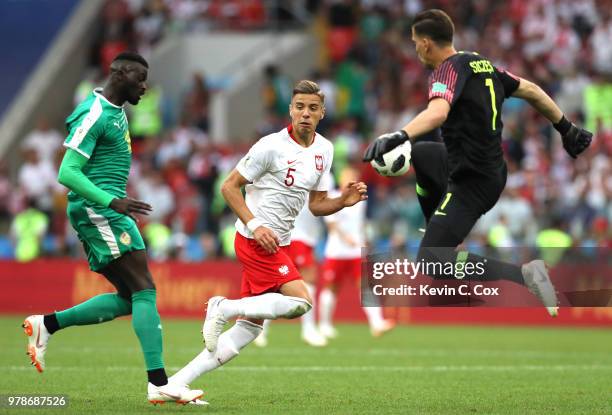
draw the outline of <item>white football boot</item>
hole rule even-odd
[[[48,331],[44,324],[44,315],[32,315],[25,319],[22,325],[24,332],[28,337],[27,354],[31,360],[31,364],[36,368],[38,372],[42,373],[45,368],[45,356],[47,345],[51,335]]]
[[[186,386],[182,386],[170,383],[162,386],[156,386],[151,383],[148,383],[147,390],[147,400],[154,405],[161,404],[168,402],[173,402],[184,405],[193,402],[198,401],[203,403],[193,403],[197,405],[207,405],[207,401],[200,401],[199,398],[203,396],[203,390],[190,389]]]
[[[380,337],[394,328],[395,328],[396,324],[394,321],[390,320],[381,320],[383,321],[379,324],[375,326],[370,327],[370,331],[372,336],[375,337]]]
[[[525,284],[530,292],[536,296],[543,304],[546,308],[548,312],[552,317],[556,317],[558,314],[558,302],[554,286],[552,284],[545,264],[543,260],[534,260],[521,266],[521,268]]]
[[[263,330],[255,339],[253,342],[254,345],[261,348],[266,347],[268,344],[268,339],[267,335]]]
[[[327,346],[328,342],[325,336],[323,336],[320,332],[315,329],[302,330],[301,336],[302,340],[309,345],[315,347],[323,347]]]
[[[338,333],[335,327],[329,324],[320,324],[319,327],[319,333],[323,336],[328,339],[333,339],[338,337]]]
[[[207,303],[206,315],[202,331],[206,349],[212,353],[216,351],[218,339],[222,332],[224,327],[227,323],[227,321],[219,308],[219,303],[226,298],[221,296],[213,296]]]

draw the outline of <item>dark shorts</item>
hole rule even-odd
[[[486,175],[476,174],[466,174],[459,178],[449,179],[447,191],[440,201],[437,208],[432,215],[429,223],[442,226],[456,237],[460,242],[465,239],[478,219],[496,204],[505,186],[507,173],[505,165],[497,174]]]

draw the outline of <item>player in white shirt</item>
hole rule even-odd
[[[349,283],[360,285],[362,248],[366,246],[365,228],[366,210],[366,203],[361,203],[324,218],[328,228],[328,237],[325,250],[325,259],[322,269],[323,288],[319,297],[320,324],[319,329],[320,333],[328,338],[333,338],[337,336],[337,332],[332,323],[332,319],[336,302],[336,294],[343,281],[348,279]],[[369,323],[371,333],[374,337],[378,337],[393,328],[395,324],[391,321],[383,318],[382,307],[363,307]],[[358,171],[352,167],[348,166],[341,172],[339,182],[339,189],[343,189],[358,178]]]
[[[308,198],[308,207],[315,216],[329,215],[366,199],[367,186],[361,182],[350,183],[337,198],[327,197],[329,182],[325,179],[330,170],[333,159],[333,145],[314,131],[324,115],[324,97],[316,83],[304,79],[295,85],[289,110],[291,123],[285,130],[261,138],[223,182],[222,193],[227,203],[237,216],[235,248],[237,256],[243,267],[241,298],[233,300],[218,296],[209,299],[203,329],[206,349],[172,377],[172,381],[178,384],[189,384],[202,374],[222,365],[238,355],[240,350],[255,339],[261,332],[263,319],[292,318],[299,317],[311,309],[312,300],[305,283],[287,253],[294,221]],[[221,334],[227,321],[241,316],[231,328]],[[240,191],[246,185],[246,198]]]
[[[322,347],[327,345],[327,339],[319,333],[316,324],[316,307],[315,300],[317,269],[317,265],[314,253],[315,246],[321,235],[321,223],[320,219],[314,216],[306,204],[302,209],[296,218],[291,236],[291,242],[289,248],[288,255],[296,266],[304,281],[311,297],[313,301],[311,310],[303,315],[302,314],[301,321],[302,325],[301,334],[302,339],[308,344],[315,347]],[[267,337],[271,320],[265,320],[262,333],[258,336],[254,342],[255,346],[264,347],[268,344]]]

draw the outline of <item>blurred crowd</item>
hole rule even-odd
[[[393,179],[383,178],[359,160],[366,143],[382,133],[397,130],[427,105],[427,71],[417,60],[410,37],[410,18],[424,8],[440,8],[449,13],[455,22],[457,50],[477,51],[497,65],[537,83],[552,96],[570,119],[594,132],[593,145],[575,161],[567,156],[551,124],[522,101],[510,98],[503,107],[503,145],[509,170],[507,187],[497,206],[480,220],[466,243],[473,246],[507,247],[543,245],[612,247],[612,1],[578,0],[443,1],[411,0],[336,0],[273,2],[258,0],[108,0],[102,12],[103,25],[91,53],[92,76],[85,78],[74,93],[76,103],[101,82],[112,57],[125,49],[135,49],[146,55],[163,37],[186,31],[310,29],[321,43],[321,53],[311,78],[318,82],[326,96],[326,115],[318,131],[335,143],[335,175],[349,164],[357,165],[370,188],[368,204],[368,235],[371,245],[381,248],[412,249],[418,245],[424,223],[417,199],[413,174]],[[128,108],[134,158],[128,194],[152,204],[154,212],[139,223],[153,258],[193,261],[232,255],[234,217],[218,193],[220,183],[256,138],[287,126],[292,84],[296,79],[272,63],[264,69],[265,86],[261,93],[267,114],[239,147],[213,143],[208,139],[210,99],[216,91],[201,72],[186,80],[180,106],[170,108],[161,87],[153,84],[138,106]],[[65,216],[66,190],[56,182],[65,132],[42,119],[22,143],[24,162],[13,181],[0,162],[0,257],[27,260],[41,256],[82,256],[80,245]]]

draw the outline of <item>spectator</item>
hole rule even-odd
[[[140,150],[139,146],[144,139],[148,137],[157,137],[161,132],[163,128],[163,92],[160,85],[153,84],[148,87],[146,92],[142,97],[138,105],[130,107],[130,113],[131,117],[129,126],[132,139],[132,151],[137,154]]]
[[[355,48],[351,53],[348,59],[340,64],[336,76],[336,81],[338,85],[338,104],[337,111],[339,116],[348,117],[355,117],[359,122],[361,127],[365,123],[367,114],[366,105],[370,75],[362,63],[363,53],[359,48]]]
[[[133,39],[133,23],[128,4],[123,0],[107,0],[104,6],[102,14],[102,19],[101,32],[97,43],[99,52],[98,59],[99,67],[106,75],[114,57],[126,50],[132,45]]]
[[[168,18],[168,11],[163,0],[149,0],[142,8],[139,15],[134,22],[134,29],[139,52],[144,55],[148,55],[148,51],[161,39],[164,33],[164,29]]]
[[[196,186],[201,198],[200,204],[202,207],[198,223],[197,230],[201,232],[209,231],[214,228],[212,224],[214,220],[211,208],[212,201],[214,197],[215,185],[219,175],[219,169],[217,164],[221,155],[216,152],[212,146],[206,143],[196,147],[196,152],[191,158],[187,167],[187,172],[192,183]]]
[[[565,114],[575,114],[582,113],[583,107],[583,98],[585,89],[590,83],[589,78],[582,72],[571,66],[563,71],[564,75],[561,80],[560,88],[554,99]]]
[[[183,98],[182,111],[183,116],[194,126],[206,133],[209,131],[209,115],[210,95],[205,76],[201,73],[194,73],[192,79],[192,83],[189,89]]]
[[[264,84],[263,97],[267,110],[284,119],[288,118],[288,110],[292,94],[292,83],[286,76],[280,73],[277,65],[267,65],[264,72]]]
[[[15,242],[15,259],[20,262],[28,262],[33,260],[40,256],[41,246],[41,242],[47,230],[49,222],[48,218],[44,213],[37,209],[35,200],[30,198],[27,201],[26,208],[15,216],[11,226],[11,234]]]
[[[97,68],[91,68],[81,82],[76,86],[73,101],[73,103],[76,106],[77,105],[87,98],[87,97],[95,88],[103,85],[102,72]]]
[[[348,0],[330,0],[328,8],[328,16],[329,30],[327,36],[327,49],[329,56],[333,62],[341,62],[353,47],[357,36],[357,30],[356,26],[357,18],[357,11],[354,3]]]
[[[549,266],[554,266],[561,260],[563,253],[573,245],[572,237],[565,231],[562,219],[559,217],[553,217],[550,227],[541,230],[536,237],[536,245],[539,249],[541,257]]]
[[[387,200],[394,219],[392,237],[394,246],[402,246],[413,241],[418,241],[422,235],[418,230],[425,227],[425,222],[416,194],[415,182],[408,182],[404,181],[399,183],[393,195]]]
[[[156,162],[163,167],[171,160],[176,160],[182,163],[186,163],[194,147],[205,144],[208,140],[208,136],[200,130],[194,127],[184,115],[180,124],[173,130],[169,132],[168,136],[161,144],[157,153],[157,157]]]
[[[552,50],[557,34],[557,18],[553,7],[546,7],[545,1],[541,0],[528,2],[528,13],[521,26],[522,35],[524,39],[523,54],[529,60],[536,60]]]
[[[339,122],[339,128],[334,134],[333,132],[332,140],[334,147],[334,169],[337,181],[339,178],[338,174],[352,161],[359,159],[360,156],[361,144],[363,140],[362,136],[359,134],[357,120],[353,118],[347,118]]]
[[[584,107],[583,111],[586,116],[586,128],[596,133],[602,130],[612,130],[612,82],[608,82],[604,76],[596,76],[593,80],[584,90]]]
[[[169,12],[171,31],[191,31],[198,28],[207,29],[209,25],[205,18],[209,5],[209,1],[191,0],[164,0]]]
[[[612,12],[609,7],[607,8],[604,7],[601,11],[599,23],[595,27],[592,35],[590,38],[591,48],[593,52],[593,62],[595,70],[607,75],[612,75]]]
[[[148,222],[155,223],[167,223],[176,206],[174,195],[170,187],[166,184],[162,175],[158,170],[154,169],[150,163],[143,163],[143,165],[140,178],[136,184],[137,199],[146,201],[153,207],[153,211],[144,219]]]
[[[64,137],[56,130],[52,128],[47,119],[43,116],[38,121],[36,129],[32,130],[25,138],[22,143],[22,149],[35,151],[38,155],[41,162],[54,164],[59,150],[61,148]]]
[[[57,171],[51,162],[42,160],[36,151],[32,149],[27,149],[24,153],[25,162],[20,168],[18,175],[18,182],[26,197],[31,200],[41,210],[50,215],[53,200],[52,196],[55,191],[60,188],[56,180],[57,175]]]
[[[321,91],[325,97],[325,105],[326,111],[325,116],[319,124],[319,130],[324,136],[329,129],[330,124],[334,122],[336,118],[337,87],[333,79],[331,78],[328,70],[322,70],[313,72],[312,78],[319,86]]]
[[[559,73],[574,69],[574,65],[579,62],[578,57],[581,51],[581,43],[578,36],[568,22],[561,20],[556,31],[553,46],[550,53],[549,60],[551,69]]]
[[[318,72],[312,75],[326,95],[326,115],[318,131],[336,140],[336,168],[359,157],[364,142],[384,132],[397,130],[427,104],[426,71],[418,61],[410,41],[410,18],[424,8],[436,7],[449,11],[456,23],[456,44],[460,49],[477,51],[501,66],[537,81],[553,96],[571,120],[585,118],[586,126],[596,134],[590,149],[577,160],[569,160],[556,133],[520,100],[508,99],[503,107],[503,145],[509,170],[507,189],[490,216],[483,217],[466,244],[486,245],[488,231],[498,224],[494,241],[512,239],[515,244],[534,245],[538,231],[548,226],[546,220],[553,212],[559,217],[577,246],[586,241],[601,245],[612,218],[612,116],[611,51],[612,27],[609,1],[581,0],[532,0],[450,2],[446,0],[361,0],[327,0],[323,2],[282,2],[201,0],[107,0],[101,14],[101,29],[92,53],[96,65],[127,47],[149,52],[163,37],[177,32],[226,29],[253,30],[263,24],[299,28],[301,23],[309,24],[318,35],[322,52],[317,63]],[[176,117],[167,117],[159,99],[141,103],[130,116],[133,137],[151,137],[134,146],[133,172],[135,176],[133,194],[156,204],[150,233],[161,258],[200,259],[214,257],[230,244],[232,235],[224,226],[235,221],[219,194],[219,183],[241,156],[241,145],[254,136],[236,137],[240,142],[209,143],[211,93],[208,85],[224,85],[217,77],[210,83],[203,74],[194,73],[187,91],[178,101]],[[401,178],[388,179],[376,174],[368,164],[360,166],[369,186],[370,239],[381,247],[404,249],[422,236],[415,231],[421,218],[413,189]],[[23,210],[28,195],[47,212],[62,212],[66,195],[56,191],[54,157],[63,137],[48,139],[24,139],[25,162],[17,175],[18,186],[12,186],[0,166],[0,223],[3,214],[5,229],[14,214]],[[285,126],[293,81],[272,64],[264,70],[264,115],[252,132],[261,137]],[[68,249],[73,236],[65,231],[65,215],[52,213],[48,229],[61,251],[65,234]],[[94,70],[76,89],[79,101],[97,85],[103,72]],[[42,154],[32,156],[31,148]],[[318,16],[308,16],[306,9]]]
[[[172,233],[169,227],[161,223],[155,222],[150,222],[145,225],[143,229],[143,236],[147,242],[148,254],[154,261],[163,261],[168,259],[171,247],[171,240]]]

